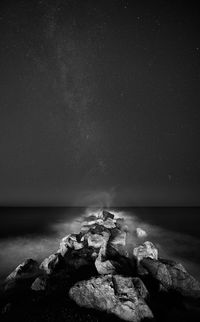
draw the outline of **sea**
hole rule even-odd
[[[33,258],[40,262],[46,257],[58,250],[61,238],[70,233],[78,233],[82,223],[89,215],[100,213],[102,209],[91,207],[63,207],[39,208],[35,207],[29,208],[13,208],[0,208],[0,281],[3,281],[8,274],[27,258]],[[128,226],[129,242],[133,247],[137,246],[147,240],[152,241],[158,249],[160,257],[174,260],[183,264],[190,274],[200,280],[200,208],[184,207],[138,207],[118,208],[110,207],[108,210],[119,217],[123,217],[126,221]],[[146,232],[146,236],[141,238],[136,238],[136,228],[141,228]]]

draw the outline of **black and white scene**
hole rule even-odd
[[[15,0],[0,0],[0,321],[5,322],[124,322],[195,322],[200,321],[200,101],[200,23],[198,3],[173,0]]]

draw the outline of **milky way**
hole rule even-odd
[[[199,203],[199,115],[200,96],[199,87],[200,63],[199,20],[195,6],[180,6],[178,0],[171,3],[162,0],[157,4],[143,4],[139,1],[79,1],[75,0],[39,1],[28,2],[21,0],[12,5],[2,0],[0,20],[1,30],[0,47],[1,89],[0,146],[1,150],[0,169],[1,184],[0,189],[0,203],[5,204],[46,204],[64,205],[74,204],[86,191],[105,192],[115,189],[119,205],[195,205]]]

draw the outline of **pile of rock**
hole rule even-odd
[[[136,246],[132,245],[132,255],[128,249],[127,240],[128,228],[123,218],[117,218],[111,213],[107,211],[102,211],[99,215],[93,216],[83,223],[79,234],[71,234],[65,237],[61,240],[59,248],[56,253],[51,255],[43,261],[40,265],[35,261],[31,259],[27,260],[16,268],[6,279],[4,288],[5,292],[11,290],[15,292],[20,289],[27,289],[33,292],[41,294],[64,288],[68,289],[68,296],[80,306],[107,312],[127,321],[141,321],[144,319],[153,319],[155,312],[155,305],[151,309],[151,301],[156,292],[157,295],[164,293],[170,296],[171,292],[179,297],[188,298],[200,300],[200,283],[187,272],[183,266],[172,261],[159,258],[158,250],[154,244],[149,241],[145,241],[142,245]],[[138,238],[145,238],[147,235],[145,231],[137,226],[136,231]]]

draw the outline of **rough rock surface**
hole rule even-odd
[[[163,260],[164,261],[147,258],[144,258],[141,263],[153,278],[156,280],[167,290],[175,291],[179,293],[184,296],[200,298],[200,283],[192,276],[188,273],[182,265],[171,261]]]
[[[138,260],[139,263],[143,258],[147,258],[158,259],[158,251],[157,249],[152,242],[148,241],[147,240],[144,244],[134,248],[133,252],[134,256],[136,256]]]
[[[46,283],[47,285],[46,278],[43,276],[36,278],[34,282],[32,283],[31,288],[32,290],[37,291],[44,291],[46,288]]]
[[[138,294],[140,294],[136,289],[133,283],[131,278],[126,278],[118,275],[112,276],[113,275],[108,275],[103,277],[93,278],[87,281],[83,281],[79,282],[72,287],[69,292],[70,297],[79,305],[87,308],[91,308],[103,311],[114,314],[120,318],[127,321],[131,321],[138,322],[145,318],[153,318],[153,314],[148,306],[145,302],[143,297]]]

